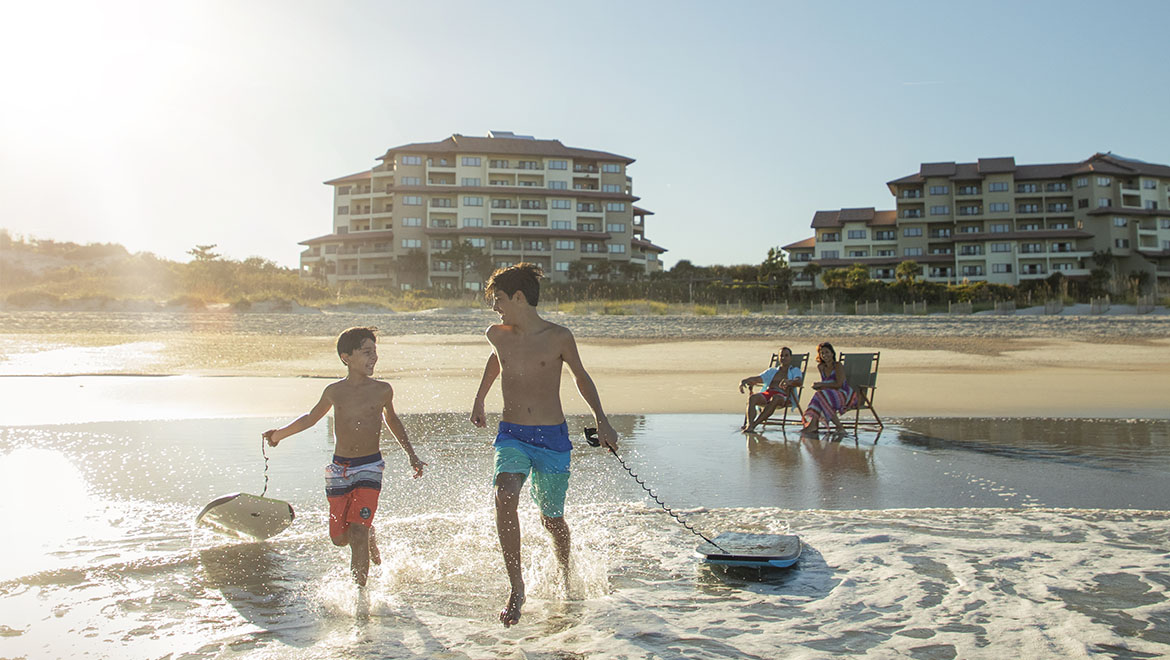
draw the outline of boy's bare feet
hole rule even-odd
[[[500,611],[499,615],[499,619],[505,627],[509,627],[518,623],[521,617],[521,609],[526,600],[524,592],[513,590],[510,595],[505,608]]]
[[[381,565],[381,555],[376,540],[375,529],[371,525],[369,532],[369,555],[371,563],[375,565]]]

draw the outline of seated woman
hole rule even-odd
[[[839,433],[845,433],[845,428],[838,415],[857,404],[856,394],[845,378],[844,364],[837,360],[835,350],[829,342],[823,342],[817,346],[817,365],[821,380],[811,385],[816,391],[804,414],[805,431],[816,433],[822,420],[827,424],[832,421]]]
[[[789,347],[780,348],[778,367],[771,367],[762,374],[742,379],[739,388],[741,393],[751,385],[764,384],[766,389],[758,393],[751,394],[748,398],[745,425],[740,429],[751,434],[759,423],[767,419],[778,408],[788,406],[796,388],[801,386],[803,375],[798,367],[791,364],[792,353]]]

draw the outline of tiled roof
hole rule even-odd
[[[632,245],[640,247],[645,250],[653,251],[659,253],[663,253],[667,251],[667,249],[645,240],[635,238],[630,241]]]
[[[1111,207],[1097,208],[1088,212],[1088,215],[1125,215],[1148,216],[1170,216],[1170,209],[1139,209]]]
[[[1091,238],[1094,234],[1087,231],[1076,229],[1063,230],[1054,229],[1050,230],[1015,231],[1003,232],[954,233],[949,239],[956,243],[995,240],[1010,240],[1060,238]]]
[[[391,240],[393,237],[393,230],[374,230],[343,234],[330,234],[312,238],[299,242],[299,244],[308,246],[326,243],[349,242],[357,242],[375,240]]]
[[[372,176],[370,169],[365,171],[330,180],[324,182],[325,185],[333,185],[370,180]]]
[[[781,248],[785,250],[802,249],[811,249],[815,247],[816,240],[814,236],[783,246]]]
[[[997,158],[984,158],[978,159],[976,166],[978,171],[982,174],[1006,173],[1014,171],[1016,168],[1014,157],[1001,157]]]
[[[1134,176],[1144,175],[1170,178],[1170,166],[1134,160],[1108,153],[1097,153],[1082,162],[1066,163],[1016,165],[1014,157],[981,158],[975,163],[922,163],[919,172],[886,182],[891,188],[896,185],[922,183],[926,177],[938,177],[945,176],[955,180],[979,179],[989,174],[1012,173],[1016,180],[1054,179],[1089,173]]]
[[[633,206],[632,209],[634,215],[643,216],[652,215],[656,214],[654,212],[641,208],[637,206]],[[632,199],[640,199],[635,197]]]
[[[386,160],[396,153],[403,152],[414,154],[463,154],[539,156],[602,160],[621,161],[627,164],[633,163],[635,159],[612,153],[564,146],[559,140],[545,140],[499,137],[472,137],[455,134],[446,139],[438,142],[412,143],[391,148],[378,160]]]
[[[819,228],[842,227],[845,222],[864,222],[868,226],[883,226],[896,224],[896,211],[892,210],[877,211],[872,207],[858,208],[843,209],[836,211],[817,211],[810,226],[815,229]]]

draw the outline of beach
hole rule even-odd
[[[571,329],[620,437],[623,461],[697,531],[800,535],[804,550],[797,567],[774,573],[715,569],[695,559],[698,537],[670,518],[610,455],[580,443],[580,428],[593,422],[566,373],[561,391],[575,445],[566,519],[573,526],[573,579],[565,592],[535,505],[524,495],[520,507],[528,601],[521,624],[505,630],[494,618],[507,593],[493,524],[491,431],[472,427],[466,417],[489,350],[481,332],[495,317],[483,309],[413,314],[0,313],[0,525],[23,532],[28,542],[8,545],[0,563],[0,657],[199,658],[824,658],[828,657],[995,658],[1007,650],[1029,658],[1160,657],[1170,654],[1167,547],[1170,543],[1170,420],[1163,391],[1170,378],[1170,324],[1161,317],[623,317],[548,315]],[[331,417],[264,453],[259,434],[306,411],[343,371],[334,349],[336,332],[359,323],[379,326],[377,376],[394,384],[396,406],[427,469],[415,480],[389,434],[381,440],[388,464],[376,521],[384,558],[364,591],[350,584],[344,553],[328,542],[320,472],[333,454]],[[838,438],[801,436],[796,427],[743,435],[740,379],[761,372],[782,344],[804,353],[827,339],[841,351],[881,351],[876,407],[887,426]],[[207,501],[240,490],[288,501],[297,511],[292,527],[261,544],[217,534],[192,522]],[[489,426],[499,418],[498,386],[488,400]],[[44,497],[43,474],[54,475],[52,495]]]
[[[799,352],[812,352],[819,341],[831,341],[839,352],[881,352],[875,407],[883,416],[1129,417],[1166,417],[1164,387],[1170,380],[1170,318],[1163,316],[1097,317],[730,317],[576,316],[552,313],[549,317],[575,331],[583,358],[611,413],[739,412],[744,400],[737,387],[742,378],[761,373],[782,344]],[[0,394],[13,402],[11,423],[47,423],[177,414],[196,417],[289,415],[313,404],[325,379],[343,375],[333,344],[338,331],[355,324],[377,325],[380,329],[378,375],[396,386],[398,407],[414,413],[457,411],[470,407],[489,351],[481,332],[495,317],[487,310],[388,315],[326,314],[216,314],[0,313]],[[84,392],[74,406],[45,413],[40,402]],[[587,412],[566,377],[562,397],[570,414]],[[499,408],[498,389],[487,406]]]

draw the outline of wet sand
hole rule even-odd
[[[8,404],[1,425],[126,419],[294,415],[309,409],[328,380],[344,375],[330,336],[169,332],[150,335],[111,333],[40,335],[0,333],[0,394]],[[875,406],[884,417],[931,416],[1167,418],[1165,387],[1170,381],[1170,339],[1146,336],[1055,338],[890,335],[875,337],[831,337],[839,351],[881,351],[881,362]],[[744,399],[736,387],[741,378],[761,372],[780,342],[757,338],[652,340],[580,337],[580,351],[610,413],[740,413]],[[489,349],[481,335],[467,334],[383,336],[376,375],[395,385],[397,406],[402,412],[456,412],[470,408]],[[588,412],[567,374],[562,384],[567,414]],[[816,337],[788,337],[783,342],[801,353],[815,348]],[[498,386],[488,400],[488,411],[500,409]]]

